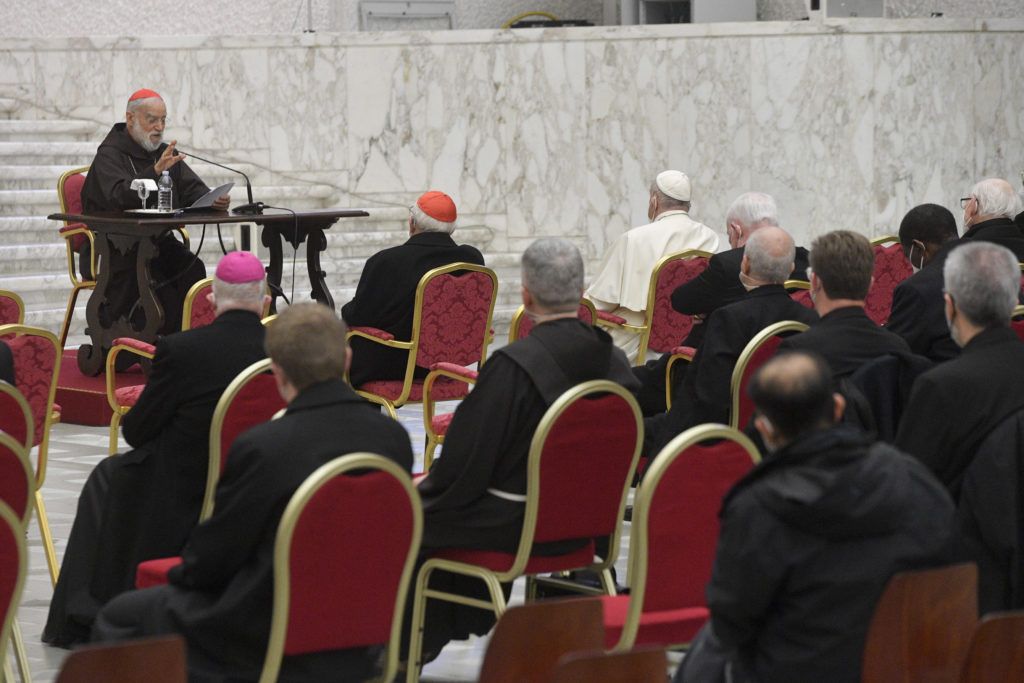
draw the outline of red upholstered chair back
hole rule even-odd
[[[417,302],[421,307],[414,323],[413,335],[415,340],[417,322],[419,330],[416,365],[429,368],[433,363],[446,362],[467,366],[482,361],[490,330],[490,323],[496,292],[495,282],[488,273],[477,271],[443,273],[433,276],[425,283],[421,283],[422,295]]]
[[[15,387],[0,381],[0,431],[9,435],[26,448],[30,450],[34,437],[33,419],[31,408],[19,390]]]
[[[795,321],[782,321],[764,329],[749,342],[737,361],[731,380],[732,408],[730,412],[729,426],[742,430],[746,427],[754,411],[754,405],[747,392],[746,387],[755,372],[774,355],[779,345],[787,334],[807,329],[808,325]]]
[[[901,246],[897,240],[895,244],[885,246],[876,243],[873,247],[875,254],[874,280],[866,298],[865,307],[866,312],[870,318],[880,325],[884,324],[888,319],[891,309],[893,292],[896,286],[912,274],[913,270],[903,253]],[[884,241],[891,238],[880,238]]]
[[[19,324],[23,323],[24,317],[24,305],[22,299],[16,293],[5,290],[0,290],[0,325],[13,324]]]
[[[730,429],[730,437],[714,441],[726,431],[722,429],[712,430],[705,425],[686,432],[687,438],[678,438],[658,454],[645,475],[643,484],[647,509],[641,530],[637,510],[640,501],[634,501],[634,533],[645,534],[646,560],[645,591],[643,597],[643,612],[706,606],[705,587],[710,579],[720,525],[718,515],[724,496],[755,464],[753,445],[746,447],[737,440],[738,434]]]
[[[810,309],[814,309],[814,304],[809,291],[801,289],[793,292],[790,295],[792,299]]]
[[[531,318],[525,314],[525,309],[521,305],[514,315],[510,337],[510,342],[523,338],[529,335],[535,326],[535,324]],[[578,309],[578,316],[580,320],[590,325],[596,324],[596,313],[592,303],[587,300],[582,300]]]
[[[0,433],[0,501],[7,504],[18,517],[23,526],[27,526],[33,500],[34,484],[34,476],[26,447],[8,434]]]
[[[27,561],[25,543],[25,529],[16,513],[6,503],[0,502],[0,625],[0,652],[7,653],[7,646],[16,615],[19,599],[23,588]]]
[[[267,665],[276,657],[390,643],[399,635],[398,624],[413,563],[419,549],[422,525],[421,505],[408,474],[391,461],[376,455],[362,453],[339,457],[316,470],[293,496],[279,524],[275,549],[275,598]],[[265,666],[262,680],[276,680],[276,674]]]
[[[85,173],[78,172],[63,176],[58,182],[59,195],[61,202],[62,213],[81,214],[83,210],[81,192],[86,178]],[[77,250],[87,238],[83,233],[72,236],[72,247]],[[66,225],[66,229],[85,227],[83,223],[75,223]]]
[[[579,385],[562,395],[548,410],[537,429],[531,448],[531,465],[537,462],[535,455],[539,455],[539,465],[530,468],[536,471],[537,515],[533,542],[540,542],[609,536],[617,532],[627,489],[635,469],[641,437],[637,405],[624,390],[617,393],[605,392],[606,388],[619,386],[607,381],[594,381]],[[532,470],[529,483],[534,483]]]
[[[34,425],[32,445],[41,444],[47,433],[49,422],[49,414],[52,409],[60,360],[60,347],[55,336],[45,330],[21,325],[0,326],[0,335],[15,333],[16,337],[6,340],[14,358],[16,386],[30,406]]]
[[[183,310],[182,330],[197,328],[212,323],[216,316],[214,307],[207,297],[212,291],[213,278],[206,278],[194,284],[186,295]]]
[[[655,272],[656,282],[653,288],[653,303],[649,297],[648,306],[653,304],[647,348],[662,353],[668,351],[682,343],[692,328],[692,317],[678,313],[671,307],[671,296],[675,289],[696,277],[707,267],[711,255],[689,250],[665,257]]]

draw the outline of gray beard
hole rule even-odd
[[[131,137],[147,152],[153,152],[157,150],[162,143],[162,133],[156,143],[152,142],[148,136],[144,135],[142,131],[138,129],[139,127],[137,123],[129,129]]]

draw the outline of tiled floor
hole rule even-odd
[[[58,424],[52,428],[46,481],[43,488],[43,495],[59,558],[62,556],[73,518],[79,492],[93,466],[106,455],[108,428]],[[41,644],[39,638],[45,621],[52,588],[45,562],[38,526],[33,516],[28,535],[30,565],[19,613],[19,619],[26,643],[33,680],[37,683],[47,683],[54,680],[67,651]],[[487,642],[485,637],[451,643],[435,661],[425,667],[422,681],[475,681]],[[417,459],[416,469],[421,469],[424,434],[420,407],[414,406],[400,410],[400,419],[409,432]],[[620,577],[625,577],[629,524],[625,524],[623,541],[617,568]],[[522,582],[516,582],[511,602],[522,602]]]

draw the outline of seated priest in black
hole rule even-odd
[[[758,229],[746,242],[739,277],[747,293],[739,300],[716,309],[707,320],[705,336],[679,386],[674,388],[672,408],[667,412],[645,418],[645,454],[653,456],[674,437],[686,429],[704,423],[727,423],[731,404],[730,384],[733,369],[747,343],[762,330],[773,323],[789,320],[812,324],[818,320],[817,314],[791,298],[782,285],[794,269],[795,246],[789,234],[774,225]]]
[[[409,238],[404,244],[378,252],[366,261],[353,299],[342,307],[341,316],[349,327],[367,326],[378,328],[390,333],[398,340],[408,341],[412,334],[416,290],[422,276],[433,269],[461,261],[482,266],[485,260],[479,250],[469,245],[457,245],[452,238],[457,216],[456,207],[450,196],[438,191],[431,191],[422,195],[410,209]],[[349,377],[354,387],[376,380],[399,380],[404,378],[409,352],[359,338],[352,338],[351,343],[353,357]],[[417,368],[416,377],[424,377],[428,371],[424,368]]]
[[[825,359],[837,380],[846,377],[868,362],[887,354],[909,353],[909,347],[901,337],[878,326],[865,312],[865,299],[871,285],[874,266],[874,252],[870,243],[862,234],[841,230],[827,233],[813,241],[810,252],[811,278],[810,293],[820,319],[806,331],[783,340],[778,351],[793,350],[813,351]]]
[[[903,251],[915,273],[896,286],[893,295],[891,312],[885,327],[905,339],[912,351],[936,362],[948,360],[959,355],[960,349],[950,337],[944,313],[943,284],[943,266],[949,254],[960,243],[954,216],[947,208],[936,204],[922,204],[911,209],[902,220],[898,232]]]
[[[185,155],[175,152],[176,139],[166,144],[163,137],[168,111],[161,96],[153,90],[141,89],[132,94],[126,106],[125,122],[115,124],[100,145],[89,169],[81,194],[83,212],[116,211],[144,208],[137,192],[130,187],[133,179],[149,179],[156,182],[166,170],[174,184],[171,204],[175,207],[187,206],[211,190],[184,161]],[[206,268],[202,261],[169,233],[159,239],[159,253],[150,263],[150,276],[157,285],[156,293],[164,312],[165,322],[158,332],[166,334],[180,330],[184,298],[194,283],[206,277]],[[112,280],[107,289],[108,304],[100,309],[101,319],[128,318],[140,330],[144,322],[135,318],[142,314],[135,271],[131,270]],[[83,276],[91,276],[88,239],[79,244]],[[215,201],[213,208],[224,210],[229,206],[229,195],[224,195]],[[156,202],[152,192],[148,202]]]
[[[820,357],[800,351],[775,356],[756,372],[748,387],[756,408],[754,423],[769,451],[765,458],[731,489],[722,503],[721,524],[711,579],[706,590],[711,619],[696,636],[672,683],[705,683],[709,681],[811,683],[859,683],[865,639],[879,597],[893,573],[941,565],[950,562],[953,504],[935,477],[915,459],[840,423],[845,400],[835,390],[831,371]]]
[[[1021,200],[1010,184],[1005,180],[998,178],[989,178],[978,182],[971,189],[967,197],[960,200],[964,210],[964,240],[984,240],[999,244],[1011,250],[1019,262],[1024,262],[1024,234],[1013,219],[1021,209]]]
[[[414,460],[408,434],[398,422],[380,414],[376,407],[359,397],[343,379],[350,354],[345,341],[345,326],[328,307],[313,303],[300,303],[285,309],[266,333],[266,348],[280,393],[289,406],[283,416],[251,428],[236,439],[229,452],[226,465],[217,486],[213,516],[194,528],[181,551],[183,562],[169,571],[169,584],[119,595],[102,609],[93,628],[93,641],[111,641],[175,633],[186,637],[189,681],[255,681],[259,677],[268,643],[274,594],[273,565],[275,537],[282,513],[295,491],[317,468],[342,455],[367,451],[391,459],[409,472]],[[375,674],[381,647],[371,646],[285,657],[279,680],[308,683],[367,680]]]
[[[895,442],[898,447],[923,461],[958,501],[965,471],[972,462],[979,447],[993,429],[1008,417],[1024,408],[1024,344],[1010,325],[1011,314],[1017,304],[1020,287],[1020,272],[1016,255],[1006,248],[986,241],[972,241],[954,248],[944,264],[945,315],[953,339],[962,350],[958,357],[940,364],[919,376],[913,385],[908,403],[902,414]]]
[[[66,648],[88,640],[89,629],[100,606],[119,593],[134,587],[136,566],[141,561],[178,554],[190,530],[197,524],[205,490],[208,465],[210,427],[215,406],[226,387],[244,368],[266,357],[263,347],[265,329],[259,318],[268,301],[264,267],[253,254],[236,250],[223,257],[217,267],[211,297],[217,317],[211,324],[166,336],[157,343],[150,376],[137,402],[123,419],[123,435],[133,450],[103,459],[90,474],[82,490],[43,636],[44,642]]]
[[[605,331],[578,320],[578,308],[584,285],[584,266],[579,250],[564,238],[543,238],[530,245],[522,256],[522,299],[527,314],[537,323],[528,336],[494,352],[483,366],[473,390],[458,406],[446,435],[443,452],[418,487],[424,506],[423,554],[446,547],[515,553],[524,518],[528,453],[533,435],[544,413],[561,394],[584,381],[607,378],[633,391],[639,386],[624,355]],[[488,632],[496,620],[491,612],[432,600],[428,601],[423,657],[428,662],[451,640]],[[477,596],[486,595],[481,582],[438,571],[431,577],[431,585]]]

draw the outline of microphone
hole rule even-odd
[[[251,183],[248,176],[243,172],[239,170],[199,156],[176,147],[174,151],[193,158],[241,175],[245,179],[248,199],[248,203],[233,208],[232,213],[243,215],[257,215],[262,214],[264,204],[261,202],[254,202],[253,197]]]

